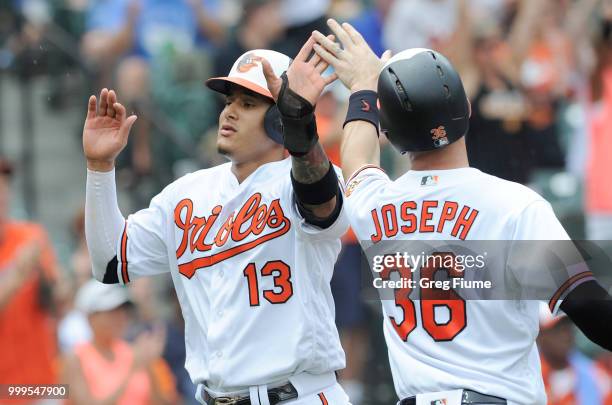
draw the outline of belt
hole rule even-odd
[[[274,405],[280,402],[298,398],[298,393],[295,387],[290,383],[275,388],[271,388],[267,390],[270,405]],[[207,405],[250,405],[251,403],[249,395],[241,396],[220,396],[212,398],[206,391],[204,394],[204,400]]]
[[[475,391],[464,389],[462,395],[462,405],[475,405],[480,404],[485,405],[496,404],[494,405],[501,404],[506,405],[507,401],[502,398],[484,394]],[[416,397],[413,396],[408,398],[402,399],[399,404],[402,405],[416,405]],[[431,405],[439,405],[433,403]]]

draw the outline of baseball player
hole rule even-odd
[[[324,87],[336,78],[321,76],[328,64],[315,55],[309,59],[314,40],[307,42],[293,61],[283,54],[269,50],[255,50],[245,53],[235,62],[228,76],[209,79],[206,86],[225,95],[225,107],[219,117],[217,148],[230,162],[186,175],[171,184],[152,200],[150,206],[124,219],[117,205],[114,160],[124,147],[135,116],[127,116],[114,91],[103,89],[98,100],[91,95],[82,138],[88,170],[86,190],[86,234],[95,276],[101,282],[125,284],[138,277],[170,272],[185,320],[186,367],[193,381],[198,384],[197,400],[207,404],[348,404],[348,398],[336,380],[335,371],[346,366],[334,320],[334,308],[330,287],[333,266],[341,247],[340,239],[349,225],[343,210],[339,178],[318,141],[313,112],[314,103]]]
[[[427,49],[409,49],[391,57],[387,51],[379,61],[353,26],[328,20],[329,26],[343,46],[315,32],[315,52],[331,65],[351,94],[344,130],[342,169],[347,182],[345,203],[351,224],[365,249],[383,241],[460,240],[569,240],[567,234],[544,199],[524,186],[499,179],[469,167],[465,144],[470,108],[459,76],[445,56]],[[402,405],[443,403],[447,405],[470,404],[546,404],[535,340],[538,332],[538,301],[502,300],[464,300],[456,296],[450,301],[417,301],[408,289],[396,290],[395,301],[383,306],[385,335],[396,391]],[[580,271],[567,278],[550,298],[549,306],[556,312],[560,307],[591,340],[610,350],[612,345],[609,326],[612,322],[612,302],[609,295],[592,277],[590,271]],[[391,143],[410,160],[412,169],[393,181],[379,168],[378,124]],[[438,265],[414,270],[413,277],[421,277],[428,270],[432,280],[437,272],[450,274],[454,269]],[[507,267],[500,267],[503,272],[514,271]]]

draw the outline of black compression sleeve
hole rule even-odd
[[[612,334],[610,326],[612,323],[612,297],[607,293],[605,289],[594,280],[590,280],[581,284],[575,288],[566,296],[561,305],[560,308],[590,340],[608,350],[612,351]]]
[[[297,199],[297,204],[298,210],[307,223],[318,227],[322,229],[326,229],[332,226],[340,215],[343,203],[343,195],[339,187],[338,188],[336,198],[336,205],[334,209],[330,215],[326,218],[321,219],[316,217],[312,212],[303,206],[301,202]]]
[[[294,192],[298,200],[299,201],[305,204],[314,205],[319,205],[327,202],[337,195],[339,188],[339,182],[338,177],[331,162],[329,162],[329,168],[326,174],[316,182],[308,184],[302,183],[295,179],[293,173],[293,169],[290,173],[291,180]]]

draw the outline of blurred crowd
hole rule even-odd
[[[433,48],[448,56],[461,73],[473,109],[467,141],[470,164],[484,172],[531,186],[550,200],[573,239],[612,240],[612,71],[612,0],[19,0],[0,0],[0,71],[22,80],[39,75],[50,76],[49,108],[61,109],[77,98],[85,110],[87,96],[106,86],[115,88],[122,103],[139,116],[127,149],[121,154],[117,170],[119,183],[129,200],[130,211],[144,207],[163,186],[187,172],[224,162],[214,147],[221,100],[202,85],[207,78],[226,75],[236,59],[248,49],[269,48],[293,56],[314,29],[327,32],[326,17],[352,22],[377,54],[414,47]],[[84,233],[82,212],[77,212],[71,226],[74,247],[70,257],[57,259],[44,227],[10,218],[8,206],[14,167],[0,156],[0,383],[70,383],[72,404],[117,403],[194,403],[194,389],[184,368],[185,355],[182,316],[168,278],[139,280],[126,289],[93,283]],[[332,281],[338,325],[348,364],[339,376],[354,404],[391,404],[394,400],[385,347],[379,331],[378,303],[364,300],[361,293],[360,247],[349,231]],[[612,356],[581,343],[569,321],[543,316],[540,344],[544,378],[550,404],[612,404]],[[332,84],[316,105],[318,133],[332,161],[339,165],[339,148],[348,97],[342,86]],[[391,176],[408,164],[383,141],[383,166]]]

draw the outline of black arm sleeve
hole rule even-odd
[[[314,215],[311,211],[304,207],[302,203],[298,197],[297,204],[298,210],[307,223],[318,227],[322,229],[326,229],[333,225],[336,220],[339,216],[341,212],[343,203],[343,196],[342,192],[338,186],[336,197],[336,204],[331,214],[326,218],[319,218]]]
[[[608,350],[612,351],[612,298],[600,284],[593,280],[590,280],[581,284],[575,288],[566,296],[561,305],[560,308],[590,340]]]

